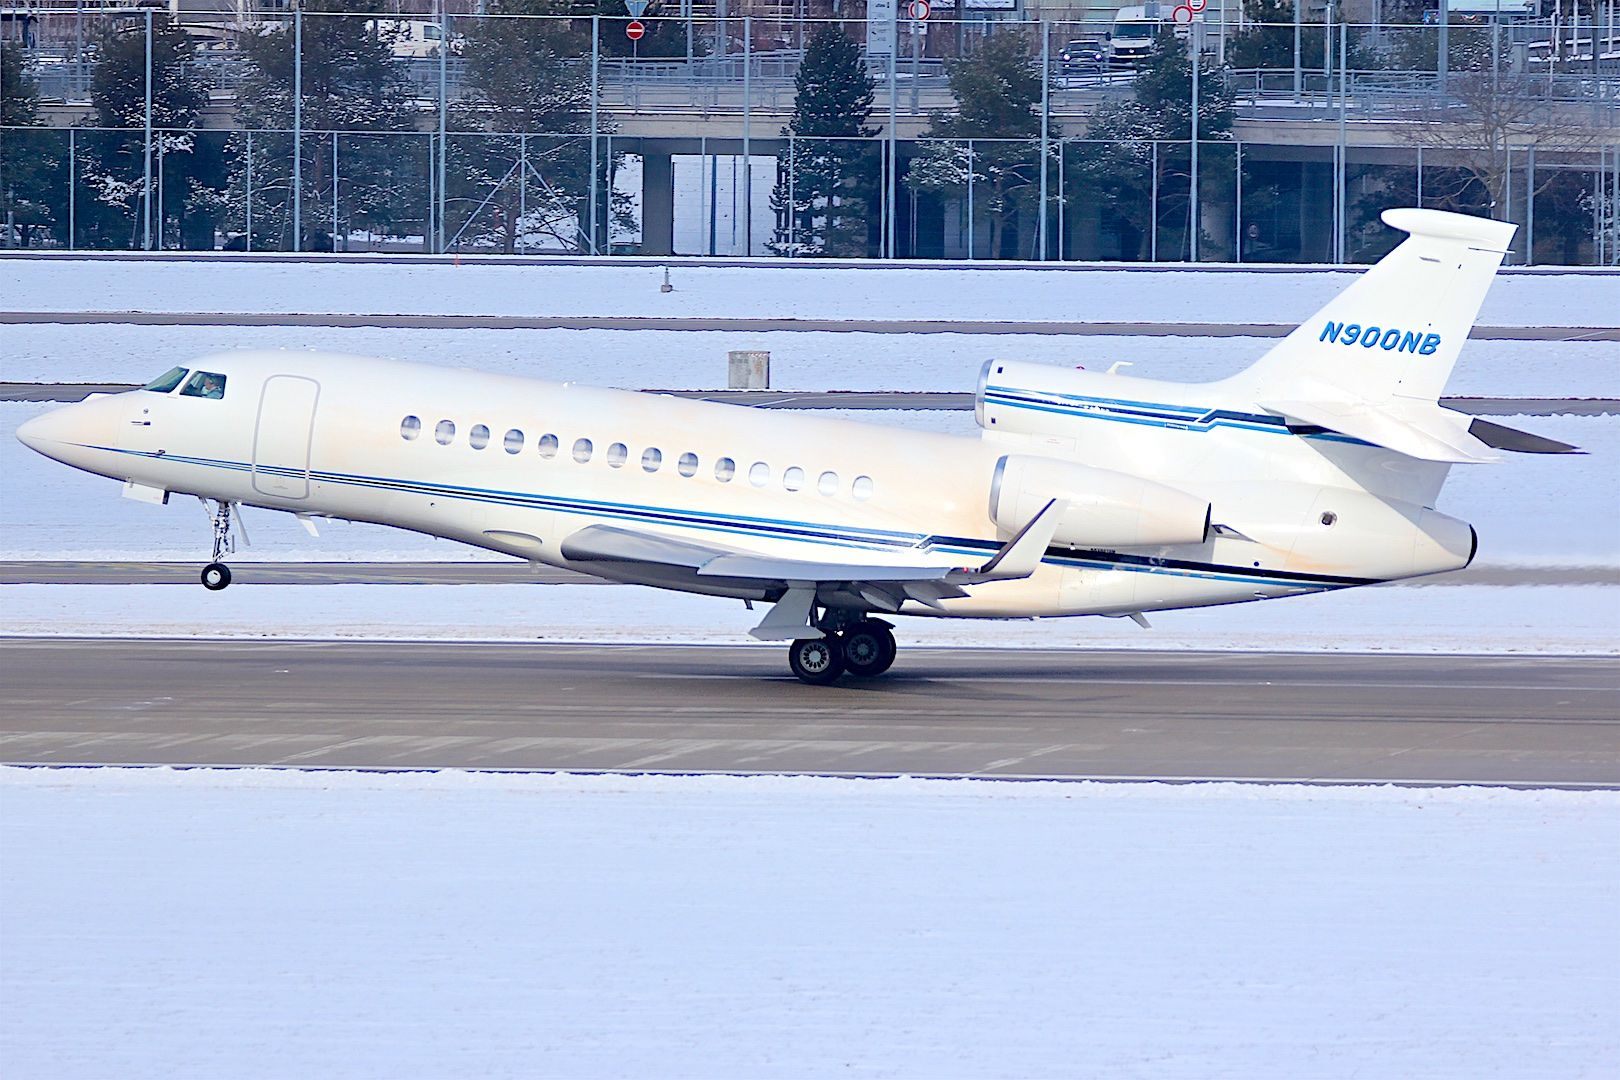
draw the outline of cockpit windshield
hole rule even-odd
[[[200,371],[195,372],[180,393],[180,396],[189,396],[216,399],[224,398],[226,376],[217,373]]]
[[[188,373],[188,369],[181,367],[174,367],[165,373],[144,386],[143,389],[160,393],[169,393],[184,380]]]

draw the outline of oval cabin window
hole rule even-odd
[[[756,462],[751,466],[748,476],[750,482],[753,486],[761,487],[769,483],[771,472],[770,467],[765,462]]]
[[[555,456],[559,447],[559,441],[556,435],[547,433],[537,441],[537,448],[542,458],[551,458]]]
[[[723,457],[716,460],[715,471],[715,479],[723,484],[729,482],[735,477],[736,469],[734,460],[728,457]]]
[[[606,455],[606,463],[613,468],[621,467],[626,463],[628,456],[627,444],[616,442],[609,445]]]
[[[693,453],[687,452],[682,454],[678,460],[678,471],[682,477],[693,477],[699,469],[699,458]]]
[[[859,500],[869,500],[874,493],[874,481],[868,476],[857,476],[852,485],[852,496]]]
[[[821,495],[831,497],[838,492],[839,480],[837,473],[832,471],[827,471],[822,473],[818,479],[818,491]]]
[[[436,425],[435,436],[437,442],[442,445],[449,445],[454,439],[456,431],[456,425],[451,420],[442,420]]]
[[[469,443],[472,448],[481,450],[489,444],[491,433],[487,425],[477,424],[469,431]]]
[[[415,440],[420,434],[422,425],[419,417],[412,415],[406,417],[402,420],[400,429],[401,437],[407,441]]]
[[[586,438],[579,438],[573,445],[572,455],[574,460],[579,463],[587,463],[591,459],[593,451],[593,445],[591,440]]]
[[[662,459],[662,452],[655,448],[649,448],[644,451],[641,460],[641,464],[644,471],[651,473],[658,471],[661,465]]]
[[[805,474],[802,468],[795,466],[783,471],[783,487],[790,492],[797,492],[803,488],[805,481]]]
[[[503,447],[508,454],[517,454],[522,451],[525,439],[524,433],[517,429],[511,429],[506,432],[503,441]]]

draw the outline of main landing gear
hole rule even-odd
[[[841,626],[821,626],[827,636],[794,641],[789,647],[789,664],[793,672],[800,680],[813,685],[830,685],[846,672],[856,678],[876,677],[887,671],[896,658],[897,647],[889,624],[877,619],[864,618]]]
[[[228,587],[232,580],[231,570],[221,560],[223,555],[235,553],[235,539],[232,533],[232,503],[224,501],[215,501],[213,510],[208,510],[213,528],[212,561],[204,567],[200,575],[203,586],[210,591],[219,591]],[[241,532],[240,516],[238,515],[236,529]],[[202,500],[207,511],[208,500]],[[247,538],[243,532],[244,543]]]

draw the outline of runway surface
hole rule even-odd
[[[5,675],[0,759],[16,764],[137,763],[408,768],[441,767],[657,771],[739,771],[999,776],[1620,786],[1620,661],[1605,659],[907,649],[885,679],[813,689],[789,677],[781,648],[758,648],[6,639],[0,643]]]
[[[236,584],[279,585],[382,584],[432,585],[451,584],[619,584],[568,570],[514,560],[467,562],[230,562]],[[0,561],[0,584],[197,584],[203,557],[193,562],[97,561]],[[1388,587],[1540,585],[1620,585],[1620,566],[1473,566],[1465,570],[1418,579],[1389,583]]]
[[[971,411],[974,406],[974,394],[957,392],[879,391],[668,390],[653,389],[647,392],[763,408],[804,409]],[[1599,398],[1570,399],[1544,398],[1454,397],[1441,399],[1441,404],[1468,415],[1607,415],[1620,413],[1620,400]],[[0,382],[0,401],[75,403],[94,393],[118,393],[136,389],[135,384]]]
[[[344,328],[447,329],[595,329],[758,332],[775,331],[848,332],[892,334],[1029,334],[1087,336],[1197,337],[1202,338],[1238,337],[1281,338],[1295,330],[1297,323],[1237,323],[868,319],[835,319],[716,317],[537,316],[364,313],[305,313],[2,311],[0,324],[102,324],[182,326],[310,326]],[[1620,341],[1620,327],[1481,326],[1475,325],[1468,336],[1473,340],[1564,341]]]

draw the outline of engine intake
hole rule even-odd
[[[1070,505],[1055,533],[1053,543],[1079,547],[1107,549],[1204,543],[1210,533],[1211,503],[1178,490],[1136,476],[1056,459],[1029,455],[1005,455],[997,461],[990,489],[990,518],[1008,535],[1023,527],[1050,499],[1066,499]]]

